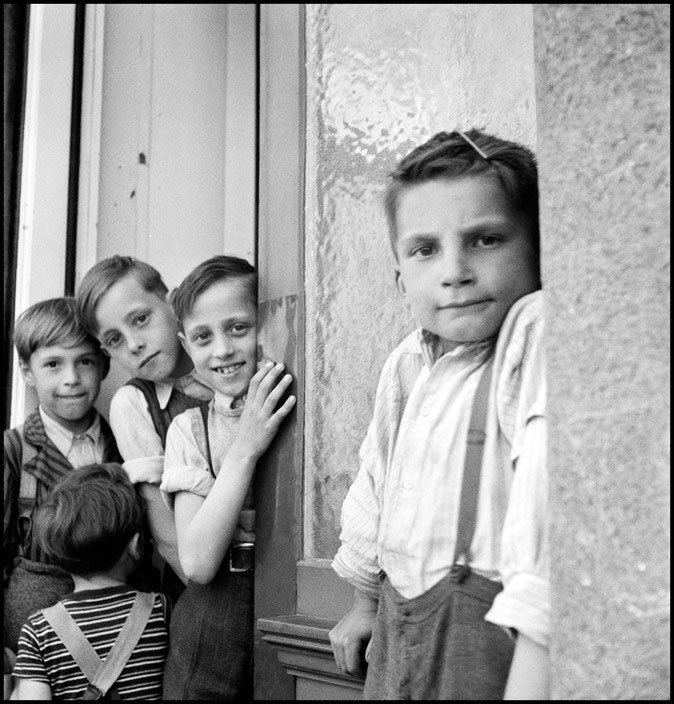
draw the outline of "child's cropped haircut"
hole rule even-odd
[[[93,335],[98,335],[98,326],[95,315],[96,309],[101,299],[113,285],[129,274],[133,274],[146,292],[153,293],[160,297],[164,297],[169,292],[159,272],[149,264],[129,256],[115,255],[95,264],[84,276],[76,292],[76,298],[79,315],[85,328]]]
[[[37,509],[34,519],[34,535],[38,543],[52,562],[72,574],[84,576],[111,569],[122,555],[130,539],[137,533],[142,532],[145,511],[142,498],[138,495],[121,465],[114,463],[101,463],[83,466],[68,473],[57,482],[47,500]]]
[[[180,328],[183,331],[183,321],[191,312],[198,297],[214,284],[222,280],[243,279],[253,304],[257,305],[257,274],[255,269],[250,263],[243,259],[226,255],[217,255],[196,266],[172,293],[170,298],[172,306]]]
[[[539,255],[539,210],[538,177],[536,158],[532,151],[522,145],[493,136],[477,129],[473,129],[466,132],[439,132],[400,161],[395,171],[390,174],[391,180],[385,194],[385,206],[392,248],[396,257],[397,227],[397,210],[399,195],[409,187],[437,179],[471,176],[492,176],[498,179],[512,207],[529,221],[535,253]]]
[[[85,329],[78,316],[76,303],[74,297],[60,297],[41,301],[31,306],[22,313],[15,322],[13,339],[20,359],[23,363],[28,364],[31,356],[40,347],[58,346],[68,348],[89,343],[100,351],[99,341]],[[109,368],[109,358],[101,352],[104,377]]]

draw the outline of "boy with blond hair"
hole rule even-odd
[[[147,263],[128,256],[115,255],[96,264],[84,276],[76,292],[79,313],[86,329],[100,341],[103,351],[134,377],[114,393],[110,407],[110,423],[124,461],[123,465],[133,483],[138,485],[147,505],[148,521],[153,541],[165,563],[161,589],[175,600],[182,592],[186,580],[178,558],[175,526],[170,512],[161,498],[158,486],[162,477],[166,433],[172,419],[188,408],[194,407],[212,398],[213,392],[196,377],[192,362],[180,343],[177,324],[167,297],[168,289],[159,272]]]

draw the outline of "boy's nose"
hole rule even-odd
[[[80,379],[80,375],[79,370],[76,365],[67,365],[64,370],[64,383],[72,385],[79,383]]]
[[[218,357],[225,357],[230,355],[234,352],[234,347],[231,341],[227,335],[217,335],[214,341],[213,354]]]
[[[449,286],[461,286],[471,283],[474,279],[474,273],[470,264],[469,258],[462,251],[453,251],[447,253],[442,261],[441,278],[441,284]]]
[[[127,339],[127,344],[129,349],[132,354],[136,354],[144,349],[145,346],[143,341],[140,339],[129,335]]]

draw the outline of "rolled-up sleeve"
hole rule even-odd
[[[507,628],[515,629],[544,647],[549,647],[550,629],[550,605],[547,446],[547,428],[544,414],[533,408],[518,443],[519,456],[515,459],[515,472],[502,537],[500,570],[505,588],[499,593],[486,617],[488,621]]]
[[[215,480],[210,471],[207,460],[200,448],[205,442],[200,442],[195,435],[191,412],[187,411],[175,417],[172,422],[167,433],[164,461],[164,469],[160,486],[163,497],[169,507],[173,509],[173,495],[178,492],[185,491],[193,493],[203,497],[207,496]]]
[[[340,535],[341,545],[332,563],[332,567],[338,575],[366,594],[378,598],[380,589],[379,575],[380,571],[378,556],[378,538],[381,508],[381,497],[396,412],[393,402],[400,397],[393,379],[394,364],[390,357],[381,373],[376,394],[373,416],[359,452],[359,469],[342,505],[341,520],[342,531]]]

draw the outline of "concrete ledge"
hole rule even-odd
[[[258,619],[257,627],[263,634],[263,640],[274,647],[277,651],[279,662],[289,675],[296,678],[296,700],[362,699],[363,680],[346,675],[336,665],[328,636],[330,629],[338,622],[334,620],[300,614]]]

